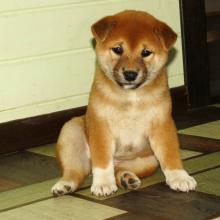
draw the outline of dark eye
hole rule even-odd
[[[152,52],[146,49],[143,49],[141,53],[142,58],[143,57],[147,57],[151,55],[152,53]]]
[[[123,48],[119,46],[117,47],[113,47],[112,50],[115,54],[120,55],[124,54],[123,53]]]

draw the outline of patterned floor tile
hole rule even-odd
[[[52,186],[58,181],[58,178],[54,178],[56,179],[53,179],[25,186],[5,191],[0,193],[0,211],[13,208],[14,207],[24,205],[30,203],[36,202],[36,201],[48,198],[52,198],[53,197],[51,191]],[[89,177],[87,177],[83,184],[80,188],[79,190],[91,186],[92,178],[90,175]]]
[[[55,143],[53,144],[51,144],[38,147],[31,148],[27,150],[27,151],[35,153],[44,155],[54,157],[56,156],[55,149]],[[202,153],[194,151],[186,150],[181,150],[181,155],[182,159],[184,159],[195,156],[200,154]]]
[[[205,172],[195,175],[195,177],[198,183],[199,183],[198,186],[197,190],[201,192],[203,192],[215,195],[220,196],[220,166],[219,168],[213,169],[206,172]]]
[[[22,184],[18,182],[4,179],[2,178],[0,178],[0,191],[4,191],[15,188],[21,186],[22,186]]]
[[[56,156],[55,149],[55,143],[53,144],[51,144],[38,147],[31,148],[27,150],[27,151],[35,153],[44,155],[54,157]],[[194,156],[201,154],[202,153],[194,151],[186,150],[181,150],[181,154],[182,158],[183,159]]]
[[[199,152],[188,150],[181,150],[180,152],[182,160],[183,159],[185,159],[196,156],[203,154],[200,152]]]
[[[220,156],[220,152],[216,152],[216,153],[209,154],[207,155],[203,155],[199,157],[190,159],[183,162],[184,166],[189,173],[195,173],[204,170],[212,168],[218,166],[220,166],[220,159],[219,161]],[[160,169],[158,169],[158,171],[154,174],[153,175],[142,180],[142,183],[141,188],[143,188],[165,181],[164,177]],[[80,190],[75,193],[78,194],[91,198],[98,200],[107,200],[105,199],[116,197],[122,194],[125,194],[131,191],[127,190],[123,190],[119,189],[116,193],[108,197],[96,197],[92,195],[89,188],[81,190]]]
[[[212,105],[212,106],[220,108],[220,104],[216,104]]]
[[[27,150],[27,151],[35,153],[44,155],[54,157],[56,156],[55,149],[55,144],[50,144],[46,145],[38,147],[31,148]]]
[[[52,197],[51,190],[52,185],[57,181],[57,179],[53,179],[51,180],[45,181],[40,183],[32,184],[27,186],[21,187],[3,192],[0,193],[0,211],[7,209],[8,209],[26,204],[37,201],[43,199]]]
[[[99,204],[82,199],[76,198],[69,196],[65,196],[63,197],[50,199],[25,206],[11,210],[0,213],[0,219],[9,220],[40,220],[38,219],[45,220],[51,219],[56,220],[62,220],[60,219],[71,220],[75,219],[84,220],[96,220],[108,218],[122,214],[127,212],[122,210]]]
[[[186,129],[181,130],[177,131],[181,134],[192,135],[204,137],[216,139],[220,139],[220,120],[216,121],[215,121],[199,125],[191,127]]]
[[[24,151],[25,152],[21,152],[7,155],[0,155],[0,176],[1,182],[5,182],[3,181],[14,183],[14,187],[19,186],[23,186],[36,183],[55,178],[60,176],[61,174],[56,161],[55,158]],[[0,192],[5,190],[5,186],[0,184]]]
[[[109,206],[125,210],[129,212],[109,219],[114,220],[134,220],[138,219],[142,220],[158,220],[156,219],[165,220],[202,220],[209,219],[220,214],[220,197],[199,192],[193,192],[185,193],[173,191],[171,190],[163,184],[157,184],[140,190],[125,194],[109,199],[104,200],[102,203]]]
[[[210,220],[220,220],[220,216],[212,219]]]

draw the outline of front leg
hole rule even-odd
[[[100,196],[107,196],[112,194],[117,191],[116,180],[115,181],[114,168],[113,158],[114,150],[114,144],[113,139],[105,123],[97,120],[90,122],[89,127],[89,143],[91,151],[92,166],[93,178],[93,182],[91,187],[91,191],[93,195]]]
[[[166,179],[166,183],[170,186],[171,189],[180,191],[187,192],[191,190],[195,190],[197,184],[193,177],[189,176],[189,175],[183,168],[180,156],[179,149],[179,144],[177,136],[177,132],[172,118],[171,117],[167,120],[153,125],[151,131],[149,138],[150,140],[151,147],[160,163],[161,167]]]

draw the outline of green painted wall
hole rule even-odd
[[[165,21],[177,32],[179,37],[175,47],[177,54],[175,58],[169,67],[169,79],[170,87],[178,86],[183,84],[183,70],[180,26],[179,9],[178,0],[36,0],[8,0],[0,2],[0,34],[1,38],[0,43],[0,122],[4,122],[48,113],[62,110],[79,106],[86,105],[89,91],[94,70],[94,52],[91,48],[90,40],[92,36],[90,32],[90,27],[93,22],[102,17],[122,10],[129,9],[145,10]]]

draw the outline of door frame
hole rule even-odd
[[[202,107],[207,105],[211,103],[209,81],[210,83],[209,74],[208,49],[207,48],[206,20],[205,1],[203,0],[179,0],[181,23],[182,40],[183,52],[184,74],[184,79],[187,93],[188,97],[188,102],[189,108],[193,109]]]

